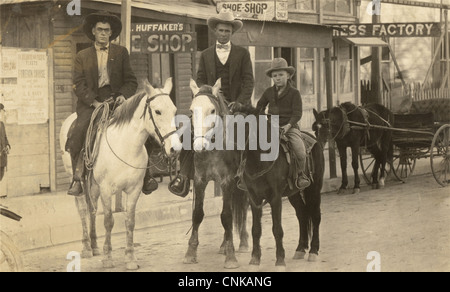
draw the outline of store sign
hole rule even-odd
[[[269,1],[244,1],[217,1],[217,13],[224,9],[231,10],[236,18],[243,19],[270,20],[275,20],[288,21],[288,4],[287,0],[273,0]]]
[[[182,23],[136,23],[132,24],[131,37],[131,53],[144,53],[148,54],[153,53],[191,53],[197,51],[197,40],[195,32],[186,32],[186,25]]]
[[[441,32],[440,25],[439,23],[381,23],[377,24],[369,23],[367,24],[331,24],[331,26],[337,28],[333,30],[333,36],[338,37],[338,36],[355,37],[439,37]]]

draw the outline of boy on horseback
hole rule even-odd
[[[268,105],[268,114],[273,115],[279,115],[279,123],[282,133],[290,142],[294,151],[298,164],[298,174],[295,183],[296,187],[301,191],[310,185],[310,181],[304,172],[306,164],[306,149],[303,141],[298,123],[302,116],[302,102],[300,92],[291,85],[291,78],[295,72],[295,68],[288,65],[286,60],[282,58],[275,58],[272,62],[271,67],[266,71],[266,75],[274,80],[274,87],[267,88],[260,99],[257,104],[257,110],[262,113]]]

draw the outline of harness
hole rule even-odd
[[[137,167],[132,165],[125,161],[116,154],[110,145],[107,134],[107,128],[110,124],[110,117],[112,113],[110,107],[113,102],[114,104],[113,111],[116,107],[116,103],[112,99],[108,99],[95,109],[92,116],[88,130],[85,145],[85,163],[87,170],[92,171],[98,152],[99,143],[95,143],[93,148],[91,145],[96,136],[94,132],[96,125],[95,121],[101,110],[103,110],[100,120],[97,127],[97,134],[101,136],[104,132],[107,144],[112,153],[122,162],[128,166],[137,169],[149,169],[155,165],[159,164],[163,159],[168,158],[166,152],[162,151],[163,155],[161,159],[153,165],[149,165],[146,167]],[[156,97],[167,95],[163,93],[160,93],[147,98],[141,118],[145,118],[147,112],[148,112],[156,133],[163,148],[165,144],[165,140],[175,133],[175,130],[170,132],[163,136],[157,126],[151,109],[150,104]]]

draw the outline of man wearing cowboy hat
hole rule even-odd
[[[86,134],[94,109],[107,99],[112,98],[119,104],[135,94],[138,84],[130,64],[127,48],[110,43],[120,34],[122,27],[121,20],[116,16],[105,11],[101,11],[87,16],[84,20],[83,29],[88,38],[94,41],[94,46],[81,51],[77,54],[74,65],[74,92],[78,98],[76,111],[77,115],[76,124],[71,136],[68,140],[66,147],[71,154],[73,171],[73,182],[68,192],[69,195],[77,196],[82,194],[81,180],[84,170],[84,164],[82,151],[86,138]],[[143,192],[147,194],[155,189],[154,182],[147,171],[144,181]]]
[[[310,185],[310,181],[304,173],[306,162],[306,150],[298,124],[302,116],[302,102],[300,92],[295,88],[291,86],[291,78],[295,73],[295,68],[288,65],[287,61],[282,58],[274,58],[269,69],[266,71],[266,75],[274,80],[274,86],[266,89],[257,104],[257,109],[263,113],[268,105],[268,115],[279,115],[279,125],[282,130],[282,134],[289,140],[298,162],[298,174],[295,183],[298,189],[302,190]]]
[[[222,10],[217,16],[211,17],[207,20],[208,27],[214,32],[216,39],[216,43],[202,52],[199,63],[196,82],[198,86],[207,85],[213,86],[220,77],[221,79],[221,91],[226,101],[232,104],[232,111],[239,108],[240,104],[250,104],[254,86],[254,82],[253,69],[249,52],[244,48],[231,43],[231,36],[242,28],[243,24],[241,20],[236,20],[232,12],[228,10]],[[182,150],[180,154],[180,173],[169,185],[169,190],[179,196],[184,197],[189,193],[190,179],[193,179],[194,172],[193,159],[194,151]]]
[[[8,155],[11,148],[11,147],[8,141],[5,127],[4,123],[6,119],[5,118],[5,113],[4,106],[1,102],[0,105],[0,181],[3,179],[7,165],[7,155]],[[0,194],[0,196],[4,196],[6,194]]]

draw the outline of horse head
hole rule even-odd
[[[146,119],[145,127],[149,134],[163,147],[166,154],[169,155],[175,154],[181,147],[180,138],[176,131],[175,122],[174,122],[177,110],[170,97],[170,93],[173,87],[172,78],[168,78],[165,83],[163,88],[154,88],[146,79],[144,82],[144,88],[146,95],[143,99],[145,103],[144,110],[144,119]]]
[[[222,129],[222,119],[226,106],[224,106],[224,102],[219,97],[219,91],[221,87],[221,81],[219,78],[213,87],[205,85],[199,88],[194,80],[191,79],[190,87],[194,96],[190,109],[192,116],[192,123],[194,131],[194,141],[193,146],[195,151],[202,151],[207,149],[211,150],[211,140],[218,129]]]
[[[315,133],[317,140],[323,145],[321,146],[325,145],[330,135],[329,115],[329,111],[327,110],[319,112],[316,111],[316,109],[313,109],[313,113],[315,117],[315,121],[312,126],[312,129]]]

